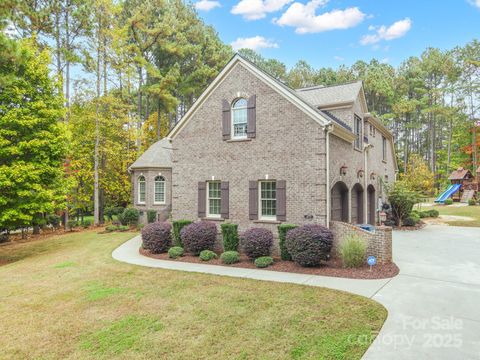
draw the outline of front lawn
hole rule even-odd
[[[386,310],[380,305],[365,298],[327,289],[147,268],[120,263],[111,258],[111,251],[135,234],[131,233],[98,234],[93,231],[84,231],[21,244],[0,245],[0,263],[11,262],[0,267],[0,321],[2,332],[0,339],[1,358],[16,359],[91,359],[104,358],[147,359],[151,358],[174,359],[360,359],[369,344],[364,341],[379,330],[386,317]]]
[[[480,227],[480,205],[470,206],[457,206],[457,202],[452,205],[436,205],[432,207],[423,207],[424,210],[435,209],[439,211],[440,215],[445,215],[459,217],[465,217],[472,218],[472,220],[468,220],[460,218],[456,219],[454,218],[450,219],[446,219],[444,222],[452,226]]]

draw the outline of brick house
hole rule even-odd
[[[233,222],[239,224],[240,231],[255,226],[267,227],[276,233],[276,226],[283,222],[296,224],[317,223],[325,225],[333,221],[377,224],[377,208],[380,201],[385,200],[385,185],[394,181],[397,169],[392,135],[383,124],[368,112],[362,82],[355,82],[334,86],[321,86],[292,90],[239,55],[235,55],[197,100],[166,138],[151,146],[131,167],[134,206],[142,211],[144,222],[146,209],[156,210],[160,219],[206,219],[221,222]]]

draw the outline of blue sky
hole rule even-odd
[[[480,0],[350,0],[237,0],[233,1],[213,0],[199,0],[194,3],[201,17],[216,29],[224,42],[238,46],[244,44],[255,49],[266,57],[277,58],[290,67],[302,58],[315,67],[329,66],[336,67],[342,64],[350,65],[359,59],[369,61],[372,57],[396,66],[409,56],[419,56],[426,47],[437,47],[443,49],[450,49],[480,37]]]

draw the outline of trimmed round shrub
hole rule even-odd
[[[329,229],[321,225],[307,224],[288,231],[286,238],[286,246],[289,253],[294,261],[301,266],[308,267],[320,265],[321,261],[328,259],[332,247],[333,239],[333,234]]]
[[[210,250],[204,250],[200,252],[199,258],[203,261],[209,261],[213,259],[217,258],[217,254],[214,252]]]
[[[142,229],[141,233],[143,244],[143,248],[146,249],[155,254],[160,253],[164,253],[168,251],[172,244],[171,231],[171,225],[166,222],[156,222],[154,223],[148,224]]]
[[[200,221],[189,225],[184,227],[181,231],[181,239],[183,244],[186,251],[194,254],[195,255],[199,255],[201,251],[206,250],[213,250],[215,244],[217,233],[217,228],[215,223],[207,221]]]
[[[139,212],[137,209],[133,208],[125,208],[125,209],[122,214],[118,214],[117,217],[123,226],[124,225],[134,225],[138,223],[139,217]]]
[[[240,237],[240,242],[245,253],[251,259],[255,259],[259,257],[266,256],[270,256],[273,243],[273,235],[271,231],[267,229],[263,228],[251,228],[242,233]]]
[[[232,264],[236,263],[240,261],[240,256],[238,252],[236,251],[227,251],[223,253],[222,253],[220,257],[223,263],[228,264]]]
[[[453,203],[453,199],[449,198],[445,200],[444,203],[446,205],[452,205]]]
[[[365,240],[361,237],[357,235],[350,235],[344,239],[340,245],[339,250],[340,256],[342,260],[344,267],[349,268],[354,268],[361,267],[365,263],[366,253],[366,244]]]
[[[266,256],[262,257],[260,257],[256,259],[255,259],[254,263],[256,267],[261,268],[265,268],[273,264],[274,261],[272,257]]]
[[[168,251],[168,254],[170,258],[175,259],[184,255],[184,250],[183,248],[178,246],[173,246],[175,247],[171,247]]]

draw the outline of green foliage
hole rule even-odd
[[[401,178],[409,189],[414,191],[419,194],[428,195],[432,195],[434,190],[434,175],[426,163],[420,155],[416,154],[412,154],[408,162],[407,167],[404,174],[402,174]]]
[[[130,227],[127,225],[121,225],[117,227],[117,230],[120,232],[125,232],[130,230]]]
[[[116,225],[108,225],[107,227],[106,225],[105,231],[107,232],[111,232],[118,231],[118,228],[120,228]]]
[[[430,210],[429,210],[417,212],[420,218],[436,218],[439,216],[439,212],[437,210],[433,209],[432,209]]]
[[[157,215],[157,214],[156,210],[147,210],[147,221],[148,223],[152,223],[156,221]]]
[[[29,226],[38,213],[51,213],[65,206],[65,195],[68,188],[65,183],[63,164],[67,150],[67,133],[64,125],[59,121],[63,116],[63,97],[58,94],[56,83],[50,78],[49,64],[51,59],[47,50],[41,50],[33,40],[25,40],[17,44],[22,55],[14,61],[2,61],[0,68],[0,82],[7,76],[9,80],[0,85],[0,229],[13,229]]]
[[[392,214],[398,226],[402,226],[403,221],[409,216],[412,211],[413,207],[418,201],[418,194],[410,189],[409,189],[407,184],[403,181],[396,181],[393,185],[388,192],[388,198],[392,208]]]
[[[84,229],[85,229],[89,228],[92,224],[92,221],[88,219],[85,219],[82,224],[81,224]]]
[[[282,224],[278,226],[279,242],[280,251],[281,259],[284,260],[292,260],[290,254],[289,254],[285,244],[286,235],[288,231],[297,227],[296,225],[290,224]]]
[[[170,258],[175,259],[184,255],[184,250],[183,248],[178,246],[173,246],[175,247],[171,247],[168,251],[168,254]]]
[[[452,205],[453,203],[453,199],[449,198],[447,198],[444,202],[445,205]]]
[[[469,206],[473,206],[476,205],[476,200],[474,199],[469,199],[468,204]]]
[[[192,223],[194,221],[186,220],[177,220],[172,222],[173,227],[174,243],[176,246],[183,246],[181,239],[180,233],[183,227],[188,225]]]
[[[221,224],[221,228],[223,240],[223,245],[224,251],[237,251],[238,249],[239,241],[238,230],[238,226],[237,224],[229,223],[223,223],[225,224]]]
[[[342,240],[340,246],[339,251],[344,267],[349,268],[354,268],[361,267],[365,263],[366,251],[366,244],[365,239],[360,236],[356,235],[351,235]]]
[[[54,229],[58,229],[60,226],[61,220],[60,216],[53,214],[47,216],[47,224],[49,224]]]
[[[272,257],[266,256],[262,257],[260,257],[256,259],[255,259],[254,263],[256,267],[261,268],[265,268],[273,264],[274,261]]]
[[[122,225],[135,225],[138,223],[139,217],[139,212],[137,209],[133,208],[129,207],[131,208],[126,208],[123,212],[118,218]]]
[[[209,261],[213,259],[217,258],[217,254],[214,252],[210,250],[204,250],[200,252],[199,258],[203,261]]]
[[[222,253],[220,257],[220,258],[224,264],[232,264],[236,263],[240,261],[240,256],[238,252],[236,251],[227,251],[223,253]]]
[[[112,206],[110,207],[106,207],[104,211],[105,213],[105,214],[110,221],[112,221],[114,216],[118,216],[118,215],[123,213],[124,209],[123,207]]]
[[[68,220],[67,225],[67,227],[71,230],[72,230],[78,227],[78,222],[75,220]]]

